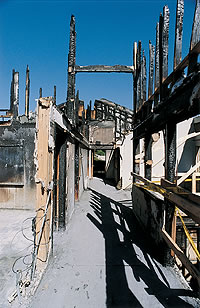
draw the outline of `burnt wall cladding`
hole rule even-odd
[[[34,157],[33,157],[35,146],[34,139],[35,141],[35,123],[33,122],[21,123],[17,121],[8,126],[0,126],[0,146],[6,147],[17,146],[22,150],[14,154],[16,155],[12,155],[12,151],[7,151],[9,156],[7,159],[11,165],[16,166],[17,162],[21,164],[21,172],[19,168],[19,172],[23,173],[23,169],[25,174],[21,174],[21,177],[18,176],[15,180],[20,181],[24,177],[26,185],[33,187],[35,186],[35,172]],[[10,182],[11,179],[5,178],[5,182]],[[23,163],[23,168],[22,166]]]

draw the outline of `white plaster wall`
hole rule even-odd
[[[183,173],[187,172],[194,163],[195,149],[195,138],[189,138],[194,131],[193,124],[193,118],[192,118],[177,124],[177,163],[176,167],[177,173]],[[152,151],[152,158],[153,162],[152,169],[152,181],[158,181],[162,177],[164,177],[164,159],[165,153],[163,131],[159,131],[160,137],[157,142],[153,142]]]
[[[165,155],[164,140],[163,132],[161,130],[159,133],[159,137],[158,141],[153,141],[152,148],[152,162],[153,160],[152,169],[152,181],[156,181],[154,182],[160,181],[160,177],[164,177],[164,159]]]
[[[122,189],[124,189],[128,186],[131,187],[132,182],[132,178],[131,174],[133,167],[133,142],[132,137],[133,137],[132,133],[128,135],[127,134],[120,148],[120,176],[122,179]]]

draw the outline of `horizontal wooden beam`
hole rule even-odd
[[[198,288],[200,289],[200,273],[196,268],[185,255],[184,253],[179,247],[176,243],[163,228],[161,231],[161,234],[163,238],[169,247],[170,248],[171,248],[182,263],[191,275],[196,279],[198,284]]]
[[[171,191],[170,190],[160,186],[153,183],[147,179],[135,173],[132,173],[132,176],[146,184],[147,187],[143,187],[148,189],[159,193],[165,197],[168,200],[176,205],[191,218],[195,221],[195,222],[200,223],[200,204],[194,203],[194,202],[183,197]]]
[[[161,179],[161,185],[162,187],[171,191],[177,194],[182,196],[187,199],[195,203],[200,204],[200,196],[193,193],[171,182],[166,180],[167,179]]]
[[[92,73],[92,72],[97,73],[97,72],[104,73],[134,73],[134,68],[133,66],[117,65],[112,66],[102,65],[89,65],[87,66],[75,66],[75,73],[87,72]]]

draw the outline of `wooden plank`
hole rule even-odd
[[[51,216],[52,212],[51,209],[51,205],[48,206],[47,201],[49,197],[49,192],[48,188],[50,183],[52,183],[53,179],[53,151],[49,147],[50,124],[49,126],[50,118],[50,107],[53,103],[53,99],[52,101],[51,98],[41,98],[38,102],[38,106],[36,126],[37,135],[36,142],[36,154],[37,162],[38,166],[36,174],[36,209],[37,213],[36,218],[36,243],[40,243],[38,248],[37,263],[38,267],[41,268],[43,267],[48,258],[49,254],[51,231],[51,224],[50,222],[52,218]],[[45,217],[44,216],[44,209],[46,212]],[[45,223],[43,218],[46,218]],[[46,211],[45,209],[45,203],[46,205]],[[43,262],[39,261],[42,260]]]
[[[177,0],[176,15],[176,19],[175,34],[175,38],[174,57],[174,68],[175,70],[180,63],[182,58],[182,45],[183,29],[183,25],[184,7],[184,0]]]
[[[182,263],[188,271],[196,280],[198,284],[199,289],[200,287],[200,273],[196,268],[185,255],[184,253],[175,242],[163,228],[161,231],[161,234],[163,238],[169,247],[170,248],[171,248]]]
[[[95,72],[93,73],[132,73],[134,72],[134,68],[133,66],[119,65],[110,66],[106,65],[90,65],[86,66],[75,66],[75,73],[87,72],[91,73]]]

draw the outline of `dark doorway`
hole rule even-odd
[[[105,151],[101,150],[95,150],[94,155],[93,173],[93,175],[94,177],[103,178],[104,180],[105,176],[105,168],[106,164]]]

